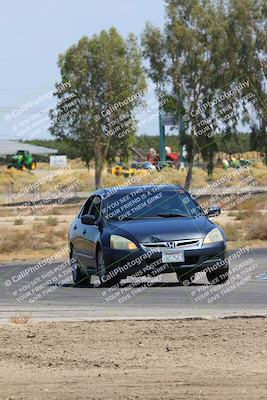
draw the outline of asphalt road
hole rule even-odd
[[[63,320],[69,320],[73,321],[97,319],[149,319],[197,317],[202,318],[211,318],[246,315],[248,316],[257,315],[267,316],[267,248],[263,249],[248,249],[239,257],[231,261],[231,272],[228,284],[213,286],[208,284],[205,277],[197,275],[194,285],[183,287],[177,282],[175,274],[160,275],[155,278],[144,278],[142,283],[132,278],[122,282],[120,286],[112,289],[102,288],[97,287],[93,284],[74,287],[71,278],[69,264],[60,263],[7,265],[0,265],[0,323],[8,322],[12,316],[29,316],[32,321]],[[92,282],[97,285],[97,278],[93,277]],[[231,253],[238,255],[236,251]]]

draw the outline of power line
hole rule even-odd
[[[37,109],[33,110],[27,110],[23,111],[20,115],[24,114],[25,113],[32,113],[34,114],[38,112],[43,113],[47,113],[50,111],[48,110],[40,109]],[[14,108],[12,109],[0,109],[0,113],[9,113],[16,110],[19,110],[19,108]]]
[[[34,91],[45,90],[48,88],[0,88],[0,92],[1,91],[17,90],[15,91],[19,90],[30,90]]]

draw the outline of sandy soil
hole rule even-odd
[[[267,319],[256,318],[252,319],[152,321],[130,321],[63,323],[46,323],[22,325],[9,325],[0,327],[0,399],[19,400],[33,400],[50,399],[54,400],[113,399],[149,399],[230,400],[245,399],[250,400],[267,398]]]

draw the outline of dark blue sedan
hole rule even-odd
[[[138,276],[143,275],[154,276],[158,274],[175,272],[179,281],[187,285],[192,283],[196,272],[204,271],[209,282],[215,284],[221,284],[227,281],[229,268],[227,260],[225,232],[208,218],[220,214],[220,209],[216,207],[210,208],[206,213],[187,191],[177,185],[150,185],[148,186],[117,187],[97,190],[90,196],[81,209],[78,215],[71,224],[69,233],[70,255],[73,278],[75,283],[90,281],[92,275],[98,275],[102,286],[111,286],[130,275]]]

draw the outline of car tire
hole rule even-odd
[[[75,250],[72,250],[70,256],[70,261],[72,273],[73,280],[75,285],[81,284],[90,284],[91,280],[91,276],[89,275],[85,275],[83,274],[76,255],[74,251]]]
[[[184,286],[190,286],[193,282],[195,277],[195,273],[178,273],[178,272],[176,273],[178,281]]]
[[[99,248],[97,252],[97,257],[96,255],[97,263],[97,267],[98,275],[100,282],[100,286],[103,287],[111,287],[119,283],[121,279],[121,277],[120,276],[110,277],[109,276],[108,270],[105,262],[103,252],[101,248]]]
[[[228,268],[226,269],[220,269],[219,271],[209,272],[206,273],[207,278],[210,284],[217,285],[226,283],[228,281],[229,275]]]
[[[36,163],[37,162],[33,161],[30,166],[31,171],[32,170],[35,170],[36,168]]]

